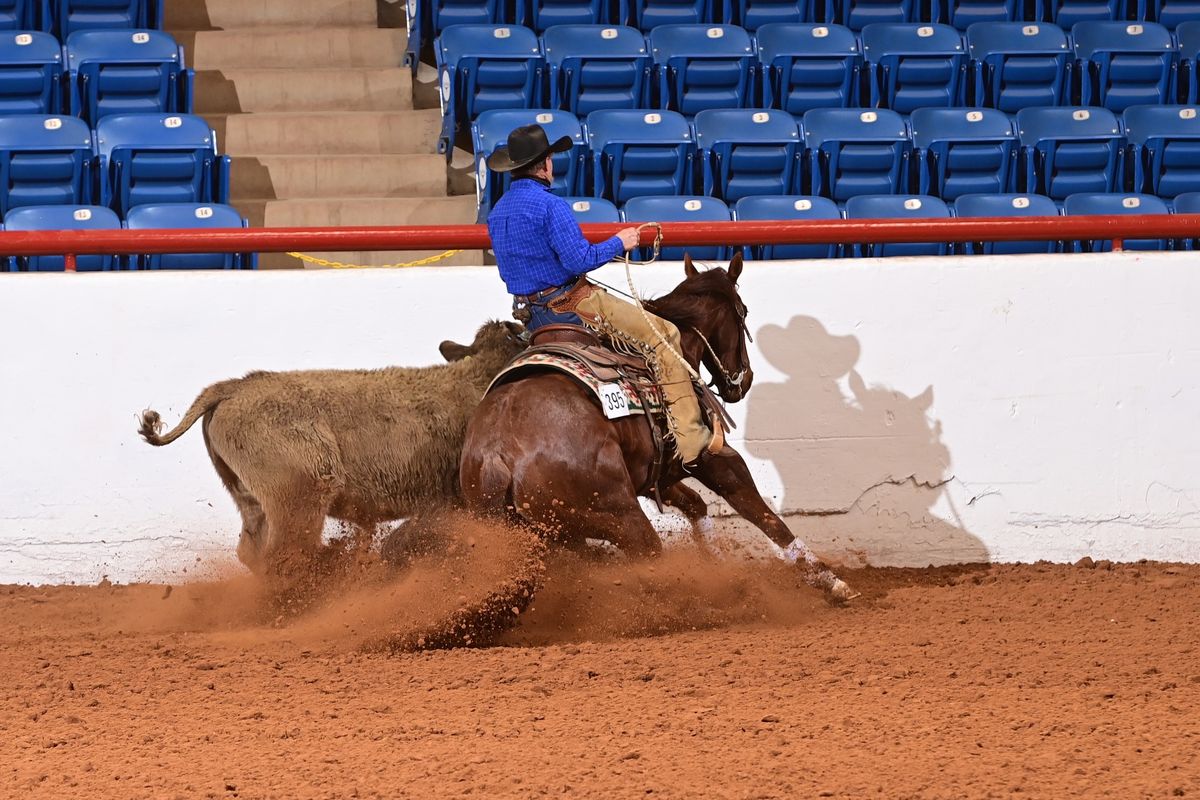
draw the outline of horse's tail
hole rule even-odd
[[[149,444],[158,447],[170,444],[181,436],[202,417],[222,402],[232,396],[235,386],[242,380],[236,379],[216,383],[203,390],[193,403],[177,426],[165,434],[160,434],[163,424],[158,412],[148,409],[142,412],[139,419],[139,433]]]

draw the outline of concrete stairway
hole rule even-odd
[[[167,0],[166,26],[186,48],[189,65],[196,69],[196,111],[212,123],[222,150],[233,157],[232,201],[255,226],[279,227],[349,225],[450,224],[474,222],[474,196],[449,196],[446,161],[435,152],[441,117],[436,109],[414,109],[411,72],[402,66],[406,35],[403,28],[380,28],[376,0]],[[314,253],[350,264],[380,264],[414,260],[431,253]],[[301,263],[291,257],[263,255],[262,267],[297,267]],[[482,253],[473,250],[438,263],[482,263]]]

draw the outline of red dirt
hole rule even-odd
[[[1200,565],[1140,564],[1090,568],[1044,565],[926,570],[861,570],[846,576],[866,594],[849,609],[829,609],[786,572],[707,564],[680,553],[653,566],[583,565],[561,557],[551,564],[549,581],[504,647],[388,656],[353,652],[329,627],[257,623],[258,590],[246,579],[176,589],[165,599],[163,586],[0,588],[0,797],[523,797],[549,795],[596,797],[1200,797]]]

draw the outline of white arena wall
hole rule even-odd
[[[814,549],[837,562],[919,566],[956,562],[1100,559],[1200,561],[1200,274],[1192,254],[903,259],[750,264],[741,282],[754,334],[755,388],[732,410],[740,428],[731,438],[747,457],[764,493]],[[12,275],[0,279],[0,460],[0,584],[187,579],[201,566],[230,559],[240,522],[205,454],[199,426],[170,448],[154,449],[135,436],[137,411],[153,406],[172,426],[206,384],[252,370],[431,364],[438,361],[437,344],[446,337],[466,342],[485,317],[508,317],[508,301],[494,268],[428,268],[402,270]],[[677,263],[635,269],[636,280],[647,294],[663,293],[683,275]],[[623,268],[610,266],[597,275],[624,288]]]

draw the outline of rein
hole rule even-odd
[[[653,245],[651,257],[645,261],[631,261],[628,250],[624,254],[625,270],[631,299],[639,310],[648,325],[653,331],[665,349],[673,355],[688,373],[692,380],[701,381],[701,376],[674,347],[654,322],[652,317],[646,310],[633,282],[631,268],[632,264],[647,265],[657,260],[661,252],[661,246],[663,235],[661,224],[655,222],[649,222],[639,225],[636,229],[639,236],[644,229],[654,227],[657,232]]]
[[[628,297],[637,307],[666,350],[676,357],[687,371],[693,380],[701,381],[701,376],[671,344],[654,323],[646,310],[634,284],[631,271],[631,265],[648,265],[655,262],[660,257],[663,234],[662,225],[654,221],[640,224],[636,229],[640,237],[641,232],[648,228],[655,228],[656,234],[650,259],[642,261],[631,260],[628,250],[623,257],[629,289]],[[738,386],[748,370],[745,364],[733,375],[728,372],[714,348],[701,331],[694,326],[688,326],[698,336],[711,356],[713,363],[728,386]],[[746,324],[744,313],[738,313],[739,325],[749,341],[754,342]],[[715,386],[717,381],[715,375],[708,385]],[[620,294],[626,294],[614,289]]]

